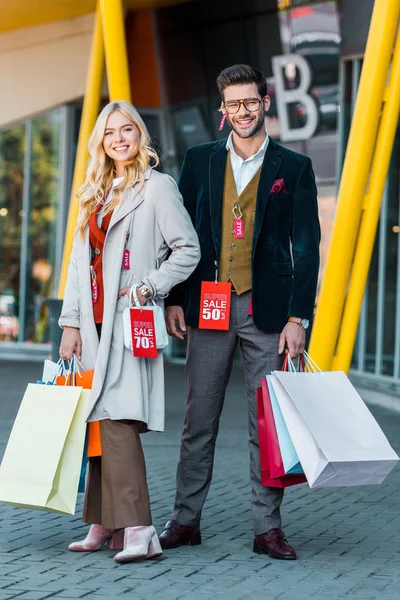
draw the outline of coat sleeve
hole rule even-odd
[[[198,236],[193,226],[189,215],[183,204],[183,199],[173,178],[168,175],[164,175],[157,180],[157,187],[154,191],[156,195],[155,210],[157,223],[163,237],[171,252],[168,259],[162,263],[159,269],[155,269],[147,273],[143,281],[151,290],[154,297],[166,297],[172,288],[185,281],[195,269],[200,259],[200,252]]]
[[[62,308],[60,318],[58,322],[61,329],[65,326],[80,328],[79,294],[80,294],[78,275],[76,253],[76,242],[74,241],[70,257],[70,258]]]
[[[311,160],[306,158],[295,188],[293,212],[291,231],[291,238],[293,251],[294,275],[288,315],[311,320],[313,315],[319,268],[320,225],[318,215],[317,190]]]

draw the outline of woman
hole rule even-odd
[[[142,306],[151,298],[161,305],[172,287],[187,279],[195,268],[200,258],[198,239],[175,182],[171,177],[153,170],[158,163],[158,156],[150,147],[150,139],[144,123],[135,108],[126,101],[108,103],[99,116],[89,142],[90,159],[85,183],[79,190],[80,214],[71,256],[61,317],[58,324],[64,329],[60,346],[60,357],[69,360],[75,352],[86,368],[95,370],[87,421],[100,421],[102,456],[91,459],[83,518],[91,526],[86,538],[69,546],[71,551],[97,551],[107,542],[113,549],[122,549],[115,557],[116,562],[125,562],[139,558],[149,558],[162,552],[152,523],[143,454],[139,433],[147,430],[164,431],[164,384],[162,351],[155,359],[136,358],[124,345],[122,315],[129,302],[128,294],[132,284],[139,284],[138,299]]]

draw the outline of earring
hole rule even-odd
[[[222,117],[220,122],[219,129],[217,130],[221,131],[223,129],[227,115],[227,113],[225,112]]]

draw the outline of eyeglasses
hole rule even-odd
[[[243,100],[235,100],[223,102],[223,106],[228,114],[234,114],[240,110],[242,103],[246,109],[250,112],[255,112],[259,110],[260,105],[264,100],[264,98],[260,99],[256,98],[247,98]]]

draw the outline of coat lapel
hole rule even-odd
[[[266,209],[270,195],[272,186],[276,178],[282,162],[282,154],[279,146],[270,137],[262,166],[257,194],[254,228],[253,247],[253,256],[262,226]]]
[[[107,233],[119,222],[126,217],[129,213],[140,205],[145,200],[145,188],[140,189],[140,184],[136,184],[131,190],[125,190],[123,193],[123,201],[117,209],[113,211],[113,212]],[[150,168],[145,171],[144,175],[145,183],[150,178],[152,169]]]
[[[219,260],[221,245],[222,215],[223,195],[225,172],[226,164],[228,153],[226,149],[226,139],[218,142],[214,147],[214,152],[210,155],[209,170],[209,183],[210,211],[212,232],[217,262]]]

